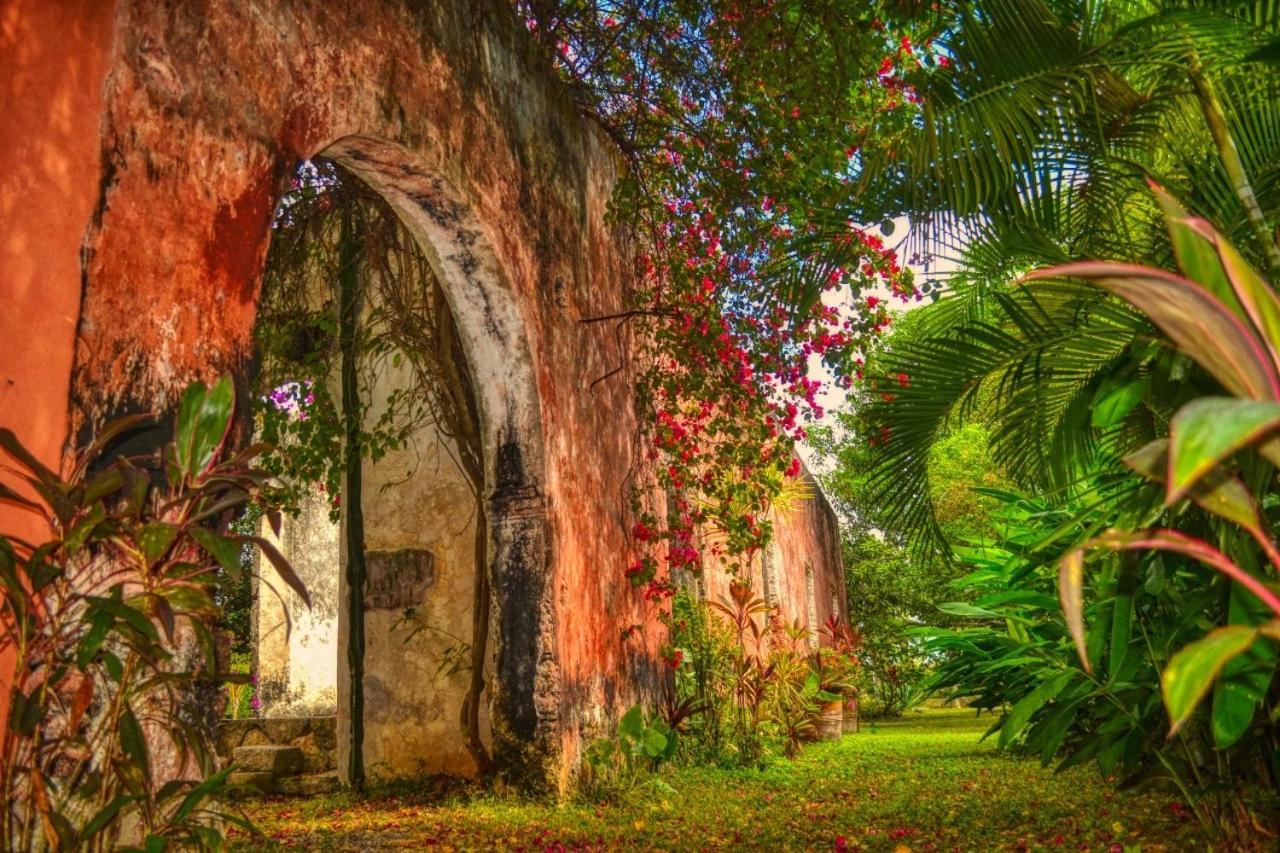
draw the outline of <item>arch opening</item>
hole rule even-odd
[[[356,715],[363,724],[364,767],[372,776],[392,777],[441,772],[472,776],[484,771],[488,755],[511,774],[545,774],[550,716],[538,705],[550,630],[540,414],[525,332],[501,268],[480,226],[451,186],[398,145],[350,137],[323,149],[315,162],[328,172],[307,178],[323,192],[332,176],[360,185],[405,239],[386,263],[357,313],[358,379],[353,385],[345,370],[287,380],[269,370],[268,409],[327,396],[333,413],[343,414],[344,388],[358,388],[365,458],[354,500],[351,480],[330,478],[326,489],[300,490],[280,534],[282,550],[313,579],[319,613],[296,613],[262,589],[256,603],[257,659],[264,715],[336,713],[336,766],[345,777]],[[346,214],[334,212],[338,283],[314,281],[300,295],[305,310],[338,320],[337,342],[342,350],[342,302]],[[279,315],[270,259],[259,327],[296,351],[316,341],[271,327]],[[364,622],[363,714],[354,710],[346,654]],[[364,605],[353,610],[349,569],[354,529],[363,528]],[[290,436],[333,448],[333,435],[296,421]],[[353,507],[363,516],[363,525],[353,524]]]

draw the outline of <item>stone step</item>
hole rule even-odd
[[[270,772],[232,772],[227,779],[230,795],[237,798],[244,797],[251,797],[278,793],[278,786],[276,778]]]
[[[303,769],[304,757],[302,750],[295,746],[269,745],[238,746],[232,752],[232,760],[238,773],[252,774],[257,773],[266,773],[276,778],[280,778],[298,774]]]
[[[339,790],[341,786],[336,770],[323,773],[310,773],[277,780],[278,793],[303,796],[316,796],[335,792]]]
[[[278,794],[301,796],[317,796],[336,792],[342,787],[336,771],[322,773],[309,773],[279,778],[268,772],[232,772],[227,780],[231,795],[239,798]]]

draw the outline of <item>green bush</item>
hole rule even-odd
[[[150,458],[109,458],[104,451],[123,433],[143,427],[147,417],[130,417],[107,425],[65,478],[41,464],[9,431],[0,429],[0,444],[42,504],[0,486],[0,497],[44,517],[51,534],[47,542],[31,543],[7,537],[0,540],[0,655],[13,654],[16,663],[9,694],[10,716],[0,754],[0,841],[7,850],[102,849],[137,840],[149,849],[222,847],[222,826],[245,822],[219,806],[216,799],[231,768],[217,772],[207,730],[218,681],[236,678],[218,670],[212,626],[219,620],[218,587],[224,578],[238,579],[244,545],[261,548],[304,601],[307,593],[285,560],[264,539],[220,532],[228,517],[258,495],[266,475],[250,466],[254,450],[223,460],[235,405],[231,382],[225,379],[210,389],[195,383],[181,398],[172,441]],[[159,758],[152,751],[160,744],[173,754]]]

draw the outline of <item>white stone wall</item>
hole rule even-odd
[[[278,539],[264,518],[260,534],[273,541],[290,562],[311,595],[311,608],[269,569],[260,573],[255,604],[256,672],[258,677],[259,715],[265,717],[321,716],[334,714],[337,706],[338,632],[339,525],[329,519],[329,501],[318,489],[302,500],[299,517],[284,517]]]

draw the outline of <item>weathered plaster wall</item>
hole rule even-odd
[[[366,592],[365,763],[371,778],[442,772],[472,776],[476,768],[462,741],[460,718],[470,674],[466,667],[450,674],[450,650],[472,642],[477,499],[454,460],[457,450],[431,423],[417,429],[408,447],[392,451],[376,462],[365,462],[362,479],[368,585]],[[385,410],[390,393],[412,386],[413,378],[407,359],[397,368],[387,362],[377,376],[368,413],[369,427]],[[339,667],[339,733],[348,731],[349,681],[344,657]],[[346,649],[346,581],[342,585],[343,606],[339,647]],[[349,740],[339,736],[339,766],[345,768]],[[487,713],[481,714],[482,737],[489,733]],[[461,659],[470,663],[469,650]]]
[[[80,247],[96,203],[100,175],[102,88],[108,62],[114,4],[105,0],[84,0],[53,3],[42,0],[6,0],[0,4],[0,109],[4,113],[0,144],[0,270],[0,425],[11,430],[45,464],[59,469],[67,433],[68,392],[81,294]],[[0,532],[34,542],[48,535],[38,517],[0,501]],[[6,652],[0,652],[0,728],[6,719],[12,662]],[[0,482],[27,495],[31,490],[0,469]]]
[[[342,648],[338,642],[340,525],[330,520],[328,500],[317,490],[302,499],[298,515],[283,518],[278,538],[264,519],[259,533],[276,543],[306,587],[312,603],[309,608],[290,587],[278,581],[268,566],[259,561],[254,600],[253,625],[257,694],[261,703],[259,714],[264,717],[306,717],[334,715],[337,707],[337,669]]]

